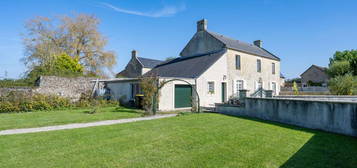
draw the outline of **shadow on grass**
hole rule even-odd
[[[357,168],[357,138],[338,134],[330,133],[322,131],[309,129],[280,123],[253,118],[248,117],[232,116],[245,119],[274,125],[295,130],[307,132],[314,134],[304,145],[283,164],[279,168],[321,168],[333,168],[337,167],[352,168]]]
[[[132,113],[136,113],[140,114],[143,113],[142,110],[134,108],[120,107],[116,107],[115,109],[110,112],[121,112]]]

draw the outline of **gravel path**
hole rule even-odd
[[[78,123],[62,125],[33,128],[13,129],[0,131],[0,135],[22,134],[27,133],[29,133],[42,132],[60,130],[70,129],[81,128],[98,126],[109,125],[125,123],[140,121],[157,119],[171,117],[176,116],[176,114],[165,114],[163,115],[158,115],[146,117],[134,118],[125,119],[113,120],[108,120],[95,122],[85,123]]]

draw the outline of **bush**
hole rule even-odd
[[[96,99],[91,98],[90,94],[83,94],[78,102],[71,102],[70,99],[52,95],[46,95],[38,94],[30,95],[20,92],[10,92],[9,94],[0,97],[0,113],[15,112],[27,112],[39,110],[52,110],[68,108],[75,107],[90,107],[113,106],[119,106],[119,102],[110,100],[108,101],[100,98]]]
[[[332,78],[329,82],[329,87],[330,91],[332,94],[341,95],[357,95],[357,76],[352,76],[351,74],[347,74],[343,76],[338,76],[334,78]]]

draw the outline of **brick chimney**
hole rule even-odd
[[[257,40],[253,42],[255,46],[262,48],[262,46],[263,42],[261,40]]]
[[[207,29],[207,20],[205,19],[203,19],[197,22],[197,32],[202,31],[206,31]]]
[[[136,50],[132,50],[131,54],[132,52],[132,58],[136,58],[137,56],[137,51]]]

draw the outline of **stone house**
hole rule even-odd
[[[160,82],[172,79],[180,79],[185,81],[192,85],[197,91],[200,98],[200,105],[204,107],[213,107],[215,103],[226,102],[229,98],[238,96],[240,90],[248,90],[250,95],[260,88],[267,90],[273,90],[274,94],[278,94],[280,90],[280,58],[263,48],[261,40],[255,41],[251,44],[230,38],[207,30],[207,20],[204,19],[197,22],[197,31],[181,52],[179,57],[168,62],[161,63],[145,74],[143,76],[158,76]],[[160,99],[158,108],[163,111],[190,108],[192,100],[195,96],[190,85],[182,81],[172,81],[163,86],[160,91]],[[118,95],[127,95],[132,98],[134,84],[138,81],[134,79],[114,79],[107,84]]]
[[[327,85],[329,78],[326,72],[327,69],[328,68],[315,65],[311,65],[307,70],[300,75],[301,77],[301,82],[303,87],[307,87],[312,85],[316,85],[327,86]]]
[[[145,73],[149,71],[153,68],[161,63],[163,62],[159,60],[158,60],[140,57],[136,56],[138,55],[138,52],[135,50],[133,50],[131,59],[123,71],[120,72],[115,76],[118,77],[135,78],[145,74]]]

